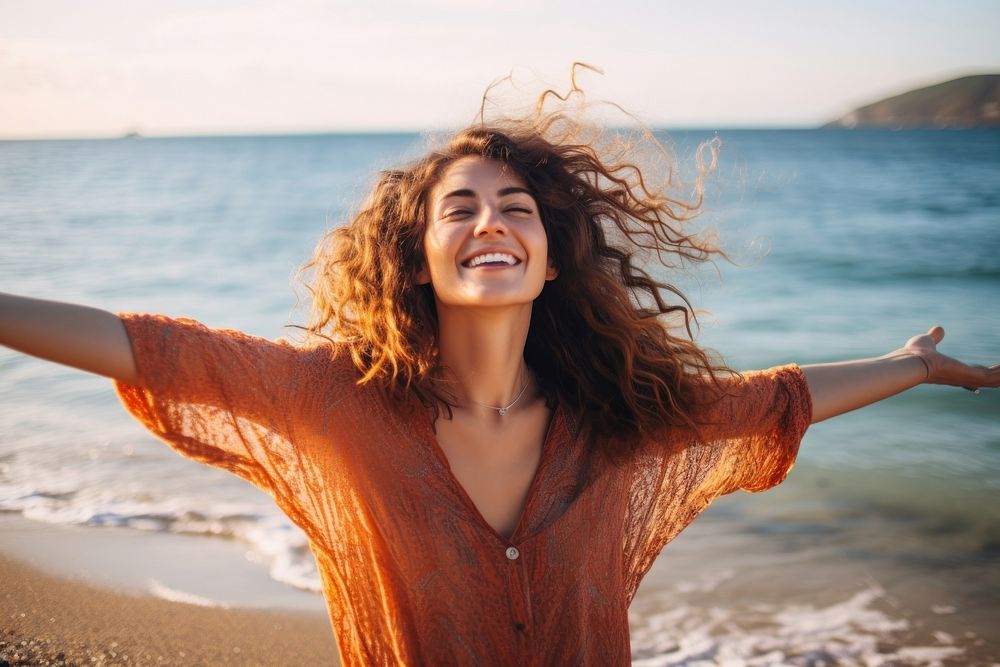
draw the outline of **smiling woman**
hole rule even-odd
[[[649,252],[676,266],[709,260],[719,253],[711,241],[683,228],[698,213],[702,179],[714,166],[718,144],[708,143],[699,155],[699,176],[691,202],[651,188],[636,165],[623,159],[641,147],[604,139],[601,131],[566,113],[545,111],[546,94],[535,117],[470,126],[406,169],[384,172],[370,199],[349,225],[331,230],[307,268],[314,269],[312,333],[346,342],[365,383],[373,380],[394,404],[416,403],[460,421],[460,415],[483,405],[504,407],[526,387],[522,407],[542,398],[549,404],[563,402],[578,417],[583,435],[612,459],[637,447],[645,434],[670,426],[694,425],[689,411],[714,399],[708,388],[725,369],[691,341],[692,310],[678,289],[652,278],[638,262],[637,253]],[[467,263],[481,253],[509,253],[514,265],[470,267]],[[679,330],[664,327],[659,316],[670,316]],[[648,134],[645,143],[658,146]]]
[[[305,344],[275,342],[164,315],[109,312],[0,294],[0,342],[31,354],[113,377],[124,405],[140,422],[186,457],[230,471],[267,492],[309,539],[343,661],[348,664],[628,664],[630,657],[628,608],[643,577],[662,548],[721,494],[768,489],[785,479],[807,425],[926,382],[973,387],[1000,385],[1000,370],[969,366],[936,351],[944,333],[938,326],[878,359],[738,373],[715,361],[692,340],[693,310],[678,289],[648,274],[639,259],[647,255],[673,269],[721,256],[713,243],[688,229],[701,204],[701,178],[687,198],[675,196],[677,183],[657,187],[636,163],[637,147],[661,148],[648,136],[638,145],[602,141],[609,135],[549,106],[558,96],[546,92],[535,112],[520,119],[476,122],[410,165],[382,173],[370,198],[349,221],[326,234],[310,263],[313,310]],[[717,145],[708,144],[699,155],[700,178],[713,167]]]

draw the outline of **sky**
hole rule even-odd
[[[567,88],[571,63],[581,60],[599,66],[604,74],[584,73],[578,78],[590,99],[609,99],[657,127],[813,127],[882,97],[969,74],[1000,72],[1000,4],[997,0],[804,2],[800,1],[542,0],[288,0],[264,2],[219,0],[0,0],[0,138],[119,136],[129,130],[151,135],[424,130],[456,127],[473,120],[486,86],[512,72],[520,90],[538,90],[541,84]]]

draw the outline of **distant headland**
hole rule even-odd
[[[823,128],[889,128],[894,129],[1000,127],[1000,74],[983,74],[963,77],[906,92],[860,107],[837,119],[825,124]]]

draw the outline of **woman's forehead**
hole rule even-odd
[[[430,193],[433,202],[457,190],[468,190],[490,192],[512,187],[527,188],[526,182],[510,166],[498,160],[474,156],[467,156],[454,161],[446,167]]]

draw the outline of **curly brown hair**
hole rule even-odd
[[[584,123],[565,111],[546,112],[547,99],[567,100],[550,90],[543,94],[535,112],[526,118],[479,122],[456,133],[442,145],[406,167],[382,172],[369,198],[349,223],[327,232],[305,270],[311,270],[312,312],[308,332],[346,345],[362,376],[358,384],[375,382],[393,406],[421,404],[438,415],[452,406],[441,372],[436,341],[437,319],[432,286],[415,284],[414,276],[422,268],[425,207],[430,191],[448,165],[463,157],[476,156],[502,162],[525,182],[537,202],[558,278],[547,283],[535,302],[523,357],[538,377],[543,394],[572,411],[585,437],[614,459],[631,452],[648,434],[675,426],[697,427],[693,418],[697,406],[710,399],[705,387],[718,387],[717,376],[733,372],[693,342],[694,310],[679,289],[650,275],[639,262],[652,257],[672,270],[724,255],[711,238],[681,229],[699,213],[703,199],[703,178],[716,166],[718,141],[703,143],[697,153],[698,174],[687,200],[666,195],[676,189],[672,169],[664,187],[653,187],[633,160],[638,147],[653,148],[662,158],[669,155],[648,130],[636,140]]]

